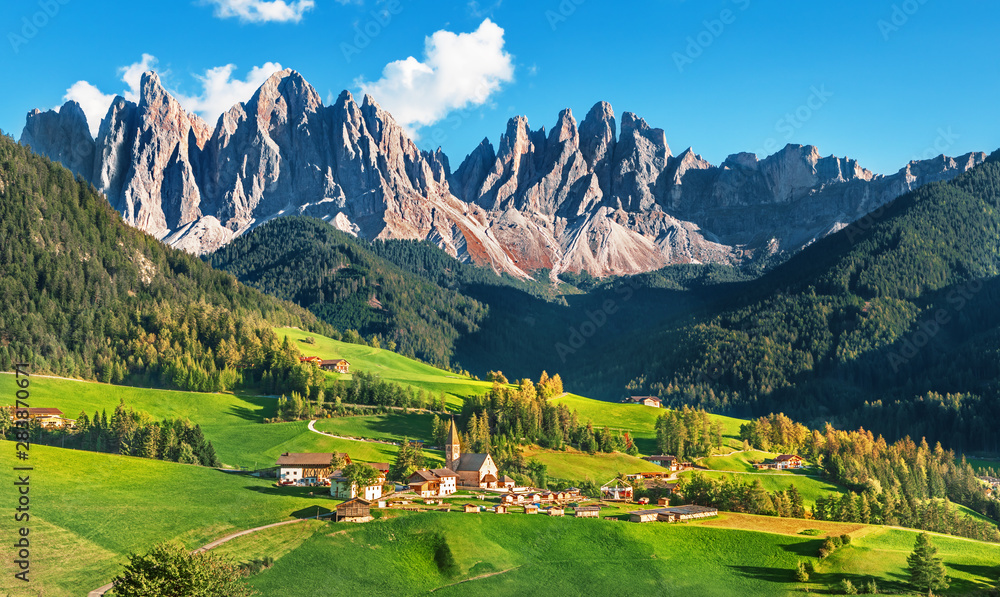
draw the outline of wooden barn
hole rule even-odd
[[[334,359],[332,360],[322,360],[319,364],[322,370],[333,371],[344,374],[349,373],[349,362],[343,359]]]
[[[356,498],[337,504],[336,511],[336,522],[366,522],[372,520],[370,509],[371,503],[365,499]]]
[[[526,504],[524,507],[524,514],[538,514],[539,510],[538,506],[534,504]]]
[[[480,509],[478,505],[472,504],[465,504],[464,507],[464,512],[469,513],[479,513]]]
[[[564,516],[565,513],[563,508],[558,506],[552,506],[546,510],[547,516]]]
[[[508,513],[508,506],[507,506],[503,504],[497,504],[493,509],[494,513],[499,514],[504,514]]]
[[[600,512],[600,506],[583,506],[581,507],[576,507],[574,513],[574,517],[579,518],[586,517],[590,517],[599,518]]]

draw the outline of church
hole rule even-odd
[[[453,419],[450,424],[448,441],[445,447],[446,467],[458,475],[457,485],[468,487],[495,488],[502,487],[501,482],[498,478],[498,467],[489,454],[462,454],[459,435]]]

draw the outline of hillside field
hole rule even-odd
[[[491,382],[477,381],[468,377],[442,370],[384,349],[378,349],[363,345],[342,342],[318,334],[310,333],[294,328],[275,328],[275,332],[281,337],[288,337],[305,356],[318,356],[324,359],[345,359],[350,362],[352,371],[360,370],[379,375],[382,379],[395,382],[418,389],[423,389],[436,395],[440,392],[445,392],[447,405],[454,408],[460,408],[464,397],[486,393],[492,386]],[[310,337],[314,339],[314,343],[310,344],[302,341]],[[339,378],[339,374],[329,373],[332,378]]]
[[[719,520],[679,525],[630,523],[540,516],[449,513],[426,513],[417,515],[400,515],[359,526],[343,525],[319,530],[267,570],[247,581],[267,596],[287,596],[433,593],[448,595],[524,595],[532,587],[545,586],[551,594],[686,595],[792,595],[808,588],[810,592],[825,592],[845,575],[857,583],[877,576],[882,589],[906,590],[900,579],[916,532],[855,525],[856,541],[822,563],[815,557],[823,538],[795,534],[798,527],[775,524],[776,532],[759,532],[769,520]],[[950,571],[954,595],[985,587],[988,572],[1000,563],[1000,547],[935,535],[934,540]],[[816,571],[809,583],[796,583],[793,574],[797,561],[813,561]]]

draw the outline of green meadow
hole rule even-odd
[[[338,417],[318,420],[315,425],[316,429],[326,432],[347,437],[398,441],[405,437],[414,440],[423,440],[429,445],[433,443],[432,430],[433,415],[424,413],[410,413],[406,414],[396,414],[364,416]]]
[[[311,516],[327,511],[336,502],[318,493],[311,497],[307,488],[275,488],[272,481],[190,465],[35,445],[30,449],[30,521],[35,587],[45,595],[80,595],[109,581],[118,572],[127,554],[164,540],[178,539],[191,549],[232,532],[266,524]],[[14,443],[0,440],[0,467],[6,470],[26,463],[14,460]],[[11,558],[4,558],[0,595],[12,589]],[[6,538],[13,536],[13,516],[3,516],[0,530]]]
[[[526,515],[467,514],[454,512],[399,515],[364,525],[332,525],[316,532],[271,567],[247,581],[267,596],[285,596],[433,593],[447,595],[525,595],[543,586],[552,595],[610,594],[621,595],[787,595],[814,592],[826,593],[844,576],[860,582],[874,576],[883,588],[905,593],[904,566],[916,534],[910,531],[860,526],[855,542],[821,563],[816,556],[823,539],[816,537],[713,527],[698,523],[674,525],[656,523],[646,524]],[[949,569],[955,595],[985,588],[990,573],[1000,565],[1000,546],[935,536],[934,540]],[[811,561],[817,569],[809,583],[796,583],[793,572],[798,561]]]
[[[383,379],[430,392],[435,396],[440,392],[446,393],[446,403],[452,408],[460,408],[464,397],[483,394],[492,387],[492,383],[474,380],[469,377],[445,371],[387,350],[342,342],[316,334],[308,333],[295,328],[276,328],[275,332],[280,336],[289,338],[305,356],[318,356],[324,359],[345,359],[350,362],[352,371],[361,371],[379,375]],[[302,341],[311,337],[315,342],[311,344]],[[338,378],[340,374],[330,373],[331,377]]]

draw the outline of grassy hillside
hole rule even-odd
[[[592,455],[574,450],[554,451],[528,448],[523,452],[526,459],[536,458],[548,467],[547,474],[551,478],[575,481],[589,480],[601,484],[619,475],[654,470],[656,466],[635,457],[620,453],[603,454],[599,453]]]
[[[266,397],[240,396],[223,393],[199,393],[127,387],[71,380],[35,377],[32,386],[32,405],[58,408],[71,418],[75,418],[81,410],[91,415],[98,410],[107,410],[110,416],[120,399],[128,406],[146,412],[158,419],[173,418],[186,418],[201,426],[206,438],[212,441],[220,461],[225,465],[247,468],[271,466],[282,452],[347,452],[356,460],[371,462],[392,462],[398,449],[394,446],[329,438],[309,431],[305,421],[286,423],[263,424],[264,418],[273,416],[276,400]],[[0,374],[0,388],[13,388],[13,375]],[[435,462],[441,457],[439,453],[429,451],[425,454]]]
[[[432,431],[432,414],[410,413],[400,414],[331,418],[318,420],[314,428],[322,431],[347,437],[351,437],[397,441],[405,437],[414,440],[423,440],[429,444],[433,442]]]
[[[351,362],[352,369],[380,375],[384,379],[431,392],[435,395],[445,391],[448,405],[460,406],[462,397],[484,393],[493,385],[489,382],[475,381],[468,377],[446,371],[403,356],[388,350],[338,341],[321,335],[291,328],[279,328],[274,331],[281,337],[289,337],[304,355],[319,356],[325,359],[344,358]],[[314,338],[315,344],[309,344],[302,341],[309,337]]]
[[[38,446],[31,448],[30,464],[36,468],[31,474],[31,534],[37,546],[33,559],[38,589],[49,595],[80,595],[107,582],[118,572],[126,554],[163,540],[179,539],[191,549],[234,531],[315,514],[318,506],[323,513],[334,501],[308,496],[308,489],[274,489],[271,481],[175,463]],[[0,465],[8,471],[15,464],[13,443],[0,440]],[[11,559],[4,559],[0,593],[12,589]],[[12,537],[13,518],[5,516],[0,524],[0,532]]]
[[[810,592],[823,591],[846,575],[858,581],[862,574],[877,575],[883,589],[906,589],[899,581],[916,533],[856,525],[857,544],[844,548],[822,564],[815,557],[823,539],[793,534],[802,521],[791,528],[775,523],[775,533],[757,532],[768,520],[754,521],[754,517],[681,525],[619,523],[587,519],[555,519],[541,516],[433,513],[398,517],[365,525],[336,527],[315,534],[250,582],[267,595],[347,595],[365,592],[414,594],[432,590],[447,595],[520,595],[542,585],[555,594],[790,595],[808,587]],[[1000,563],[1000,551],[996,546],[935,536],[934,541],[950,570],[955,595],[983,586],[989,572]],[[812,560],[818,572],[808,584],[795,583],[793,569],[799,560]],[[718,524],[751,529],[719,528]],[[388,571],[376,575],[371,570]]]

